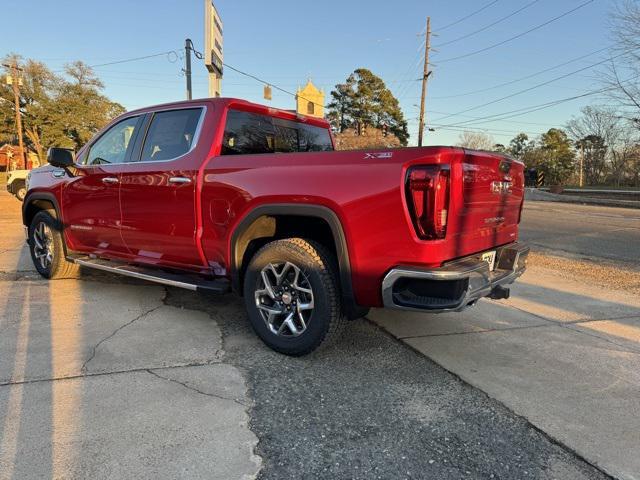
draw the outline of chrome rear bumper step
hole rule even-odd
[[[475,304],[480,298],[487,297],[495,299],[509,298],[509,289],[505,287],[513,282],[524,273],[529,249],[526,245],[516,242],[496,248],[496,263],[495,270],[491,271],[488,263],[481,259],[480,253],[445,264],[440,268],[426,269],[410,266],[399,266],[390,270],[383,280],[382,287],[383,304],[387,308],[416,311],[427,311],[431,313],[439,313],[463,310]]]
[[[196,291],[200,291],[218,294],[223,294],[230,291],[230,282],[225,278],[209,279],[203,278],[196,274],[185,273],[183,274],[173,273],[140,266],[97,258],[85,257],[69,257],[68,260],[81,266],[135,278],[161,284]]]

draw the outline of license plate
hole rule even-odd
[[[490,271],[494,271],[495,267],[496,251],[489,251],[491,252],[486,252],[482,254],[481,259],[489,264],[489,269]]]

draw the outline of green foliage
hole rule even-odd
[[[332,100],[328,106],[328,119],[339,132],[343,132],[349,128],[353,128],[358,122],[378,128],[384,124],[388,125],[388,130],[399,139],[402,145],[406,145],[409,137],[406,121],[400,108],[398,101],[387,87],[382,79],[367,69],[361,68],[356,70],[346,79],[345,83],[338,84],[331,93]]]
[[[103,85],[90,68],[81,62],[75,62],[65,67],[65,76],[58,75],[48,69],[43,63],[32,60],[23,61],[18,55],[12,54],[4,58],[2,63],[11,63],[17,60],[23,69],[22,75],[23,83],[20,90],[20,109],[22,114],[25,145],[37,153],[44,164],[47,148],[54,146],[78,149],[88,141],[95,133],[112,119],[125,111],[124,107],[110,100],[101,93]],[[13,142],[15,138],[14,109],[13,90],[3,82],[0,87],[0,143]]]
[[[520,133],[510,141],[508,151],[509,155],[519,160],[522,160],[527,152],[533,148],[533,142],[529,141],[529,137],[524,133]]]
[[[531,146],[523,155],[523,159],[527,167],[532,167],[537,168],[545,173],[546,182],[550,185],[562,184],[570,177],[574,170],[575,166],[575,153],[572,147],[572,142],[563,130],[553,128],[541,135],[539,142],[535,146]]]
[[[508,148],[504,145],[499,143],[493,144],[492,151],[499,153],[506,154],[510,153],[509,152]]]

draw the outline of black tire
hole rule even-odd
[[[31,257],[35,267],[39,274],[48,279],[55,279],[70,278],[76,276],[78,272],[78,266],[66,260],[65,255],[65,248],[61,230],[58,222],[49,211],[40,211],[34,217],[28,230],[29,236],[29,244]],[[43,251],[47,251],[51,256],[49,261],[43,261],[42,256]]]
[[[23,202],[26,196],[27,191],[26,186],[24,182],[20,182],[16,187],[15,194],[16,198],[22,202]]]
[[[333,255],[318,243],[300,238],[290,238],[271,242],[263,247],[254,255],[249,264],[244,277],[244,292],[245,304],[251,325],[263,342],[275,351],[292,356],[306,355],[321,346],[326,346],[339,337],[346,321],[342,311],[338,278]],[[268,295],[263,274],[263,269],[273,285],[274,296]],[[264,308],[282,309],[282,313],[274,314],[274,321],[269,323],[270,314],[265,312]],[[285,319],[290,314],[294,316],[289,320],[300,333],[294,334]],[[275,273],[280,273],[282,277],[279,282]],[[296,267],[302,275],[296,276]],[[290,294],[287,298],[287,287]],[[295,282],[290,281],[295,277]]]

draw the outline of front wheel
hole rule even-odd
[[[48,211],[40,211],[34,217],[29,228],[29,244],[31,256],[35,267],[39,274],[48,279],[68,278],[73,276],[77,273],[78,269],[77,265],[67,261],[65,257],[64,241],[61,230],[57,222]]]
[[[25,185],[23,184],[19,185],[17,190],[15,194],[16,198],[22,202],[25,198],[27,193],[27,189]]]
[[[300,238],[291,238],[271,242],[260,249],[251,260],[244,277],[244,293],[245,303],[251,325],[260,338],[271,348],[281,353],[294,356],[304,355],[338,337],[345,323],[341,305],[338,280],[333,255],[318,243]]]

